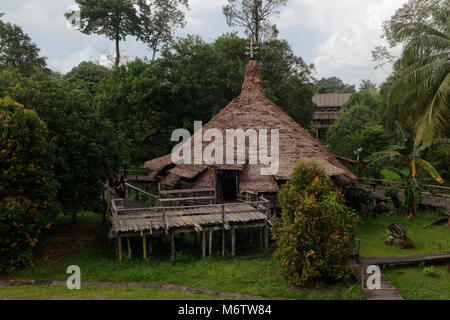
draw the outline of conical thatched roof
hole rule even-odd
[[[320,163],[328,175],[333,177],[338,184],[346,184],[357,179],[349,170],[338,161],[334,155],[297,123],[272,102],[266,98],[263,88],[260,67],[256,60],[250,60],[247,66],[241,94],[222,110],[208,123],[203,128],[203,132],[208,129],[219,129],[225,138],[227,129],[241,129],[245,130],[252,129],[267,129],[269,150],[270,150],[270,129],[279,129],[279,153],[280,157],[279,172],[273,176],[262,176],[259,169],[266,166],[261,164],[255,165],[248,164],[248,151],[246,165],[190,165],[184,164],[173,167],[170,155],[146,162],[145,167],[152,170],[151,177],[156,177],[160,172],[164,172],[165,176],[160,183],[170,186],[174,186],[183,178],[195,181],[194,187],[215,187],[217,177],[215,173],[217,169],[242,171],[239,177],[239,192],[245,191],[274,192],[278,191],[277,180],[289,180],[295,166],[301,158],[314,159]],[[189,142],[193,151],[192,137]],[[204,148],[210,143],[204,141]]]

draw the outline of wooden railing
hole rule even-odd
[[[176,205],[180,203],[185,204],[212,204],[216,203],[217,198],[216,193],[216,189],[212,188],[207,188],[203,189],[186,189],[170,190],[166,190],[160,191],[160,197],[159,201],[161,205],[168,204]]]

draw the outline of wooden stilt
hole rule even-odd
[[[206,231],[202,231],[202,257],[205,258],[206,256]]]
[[[153,251],[152,247],[153,249],[152,242],[152,236],[149,236],[149,244],[148,242],[149,248],[149,254],[152,255],[153,253]]]
[[[235,252],[236,236],[236,230],[235,226],[232,226],[231,231],[232,243],[232,247],[231,249],[233,258],[235,256]]]
[[[131,251],[130,238],[127,238],[128,255],[128,257],[131,261]]]
[[[213,231],[212,229],[209,233],[209,254],[211,257],[212,253],[212,245],[213,235]]]
[[[144,236],[142,237],[143,245],[143,256],[144,260],[147,260],[147,255],[146,240],[146,236]]]
[[[265,252],[265,256],[268,256],[269,254],[269,228],[267,224],[266,225],[264,228],[264,234],[265,242],[264,246]]]
[[[222,232],[222,256],[225,256],[225,250],[226,236],[225,229],[223,229]]]
[[[175,233],[171,233],[171,259],[174,263],[175,261]]]
[[[119,260],[122,261],[122,240],[120,236],[117,238],[118,244],[119,256]]]
[[[260,247],[263,248],[263,230],[259,230],[259,236],[260,240],[259,238],[260,242],[259,240],[260,244]]]

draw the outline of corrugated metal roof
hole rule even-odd
[[[340,107],[348,101],[352,95],[353,94],[315,94],[313,98],[313,102],[319,107]]]

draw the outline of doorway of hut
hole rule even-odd
[[[224,202],[232,202],[237,200],[237,182],[238,184],[237,175],[237,171],[229,170],[220,170],[217,175],[217,195],[218,199],[217,199],[219,203]]]

